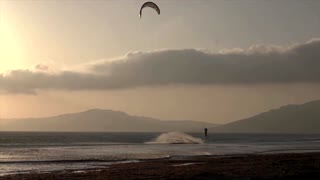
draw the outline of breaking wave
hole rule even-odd
[[[199,138],[197,138],[182,132],[168,132],[160,135],[154,140],[150,142],[147,142],[147,144],[202,144],[203,142],[203,140]]]

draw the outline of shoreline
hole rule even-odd
[[[249,179],[256,178],[261,179],[284,178],[301,178],[308,177],[314,179],[320,178],[320,152],[309,152],[305,153],[288,153],[266,154],[252,154],[238,155],[216,156],[202,156],[192,157],[189,159],[165,159],[143,160],[139,162],[119,163],[117,164],[107,165],[101,168],[69,170],[44,173],[17,174],[13,175],[0,176],[0,180],[9,179],[9,180],[22,179],[47,179],[45,180],[64,179],[213,179]]]

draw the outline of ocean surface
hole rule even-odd
[[[21,173],[30,173],[34,172],[41,173],[64,170],[72,170],[76,173],[84,169],[94,169],[107,166],[114,163],[118,163],[139,162],[147,159],[168,158],[191,158],[196,156],[246,154],[278,153],[291,152],[316,152],[320,151],[320,134],[316,135],[282,134],[210,134],[206,139],[202,133],[184,133],[180,132],[158,133],[81,133],[70,132],[68,133],[38,132],[0,132],[0,176]]]

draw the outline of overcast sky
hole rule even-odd
[[[14,1],[0,0],[0,112],[0,117],[30,117],[45,116],[69,112],[75,112],[92,108],[104,108],[124,111],[131,114],[150,116],[163,119],[189,119],[219,123],[226,123],[290,103],[300,103],[320,98],[320,11],[320,0],[214,0],[210,1],[204,0],[155,0],[161,9],[161,15],[157,15],[152,9],[145,9],[142,20],[138,15],[142,0],[88,0]]]

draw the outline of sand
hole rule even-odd
[[[181,160],[175,159],[148,160],[136,163],[116,164],[99,169],[87,170],[63,171],[48,173],[12,175],[3,177],[0,177],[0,180],[7,179],[24,179],[29,180],[41,179],[45,180],[84,179],[268,179],[281,178],[288,179],[297,178],[320,179],[320,153],[283,153],[281,154],[239,155],[227,156],[204,156]]]

